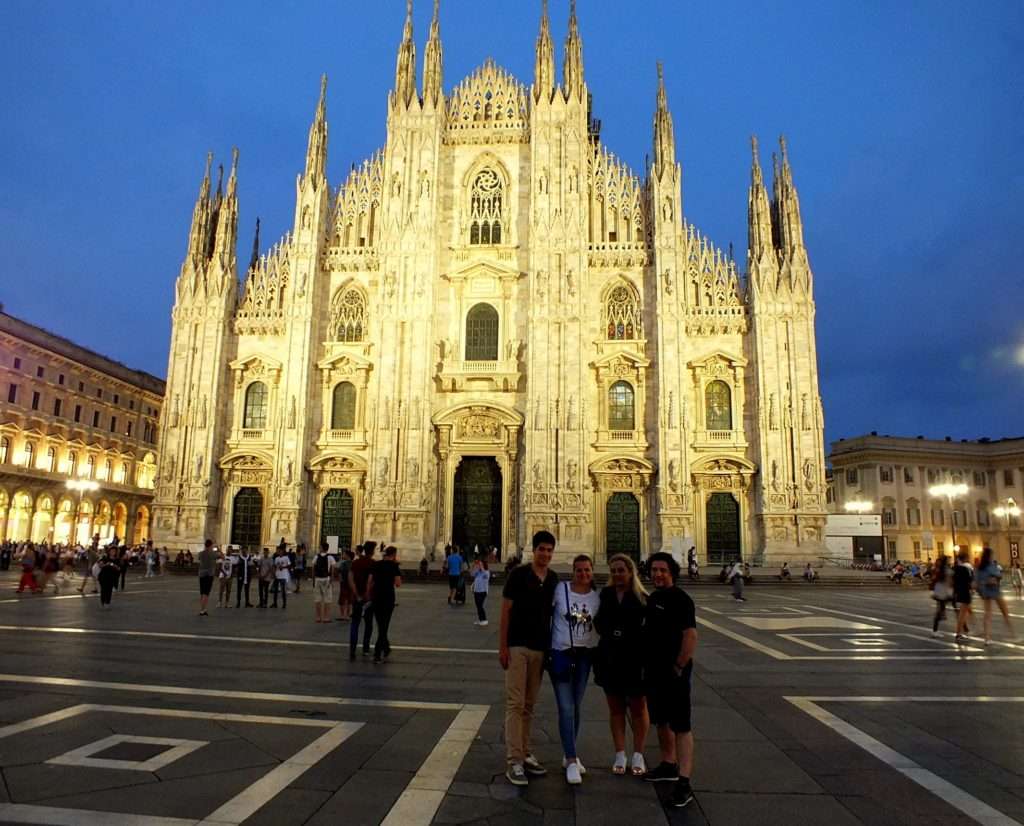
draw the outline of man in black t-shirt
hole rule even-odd
[[[547,771],[531,753],[529,742],[533,711],[542,679],[545,654],[550,646],[552,607],[558,576],[549,568],[555,545],[555,538],[550,532],[541,530],[533,536],[533,559],[531,564],[519,566],[510,572],[504,586],[499,636],[499,657],[501,666],[505,671],[505,733],[507,764],[506,776],[513,785],[528,785],[527,775],[543,776]]]
[[[368,601],[372,604],[373,616],[377,623],[377,638],[374,649],[374,663],[379,664],[391,654],[391,648],[388,636],[389,626],[396,604],[395,588],[402,587],[401,573],[397,560],[397,549],[393,546],[388,546],[384,551],[384,558],[373,564],[370,570],[367,587]]]
[[[691,724],[691,681],[697,638],[694,603],[688,595],[676,586],[681,567],[669,553],[655,553],[648,560],[655,590],[647,599],[644,633],[644,681],[651,722],[657,727],[661,758],[660,765],[644,774],[645,779],[652,782],[676,782],[669,804],[675,807],[684,807],[694,798],[690,784],[694,746]]]

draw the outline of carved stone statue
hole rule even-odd
[[[207,396],[204,395],[201,403],[200,412],[199,423],[198,425],[199,429],[205,429],[207,425]]]
[[[202,477],[202,472],[204,459],[201,453],[197,453],[195,458],[194,473],[194,478],[196,481],[200,481]]]
[[[380,457],[377,461],[377,466],[375,480],[376,487],[382,488],[386,486],[388,480],[389,460],[385,457]]]
[[[296,399],[295,395],[292,395],[290,401],[288,420],[288,429],[295,429],[296,425],[297,412],[296,405]]]
[[[174,428],[178,427],[180,416],[180,398],[176,393],[174,400],[171,416],[170,426]]]
[[[810,430],[811,428],[809,404],[807,394],[801,394],[801,428],[804,430]]]
[[[414,482],[418,481],[420,474],[420,464],[416,458],[408,458],[406,465],[406,471],[407,481]]]
[[[777,491],[779,490],[779,470],[777,461],[773,459],[771,465],[771,484],[773,489]]]
[[[567,408],[566,429],[571,431],[576,429],[576,400],[575,395],[571,395],[569,399]]]
[[[773,392],[769,397],[769,412],[768,410],[769,428],[772,430],[778,430],[778,412],[777,410],[775,394]]]
[[[569,459],[567,466],[567,486],[569,490],[574,491],[576,490],[578,481],[578,464],[575,459]]]
[[[805,485],[809,491],[814,487],[815,473],[814,464],[810,459],[806,459],[803,464],[803,473]]]
[[[293,481],[293,458],[288,458],[286,462],[285,469],[285,485],[291,485]]]
[[[679,463],[677,459],[672,459],[669,463],[669,487],[674,492],[678,490],[679,468]]]
[[[532,467],[533,483],[535,488],[541,488],[543,483],[543,470],[541,462],[538,460],[534,462]]]
[[[663,274],[663,279],[665,292],[667,295],[671,295],[673,290],[673,284],[672,273],[670,269],[666,269]]]

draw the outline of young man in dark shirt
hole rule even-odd
[[[355,660],[359,636],[360,621],[364,622],[364,632],[362,649],[364,656],[369,654],[373,627],[372,604],[368,606],[367,588],[370,571],[373,564],[373,557],[376,545],[375,541],[368,541],[362,544],[362,556],[353,562],[349,572],[349,582],[353,597],[353,607],[350,630],[350,661]]]
[[[655,553],[648,560],[655,590],[648,596],[644,630],[644,681],[651,721],[657,728],[661,757],[660,765],[646,773],[645,779],[652,782],[676,782],[669,804],[675,807],[684,807],[694,798],[690,784],[694,747],[691,725],[691,681],[697,638],[694,603],[688,595],[676,586],[681,567],[669,553]]]
[[[384,550],[383,559],[373,564],[370,570],[367,587],[367,595],[372,607],[374,619],[377,623],[377,639],[374,650],[374,663],[379,664],[390,655],[391,649],[388,637],[389,627],[396,603],[396,588],[400,588],[402,583],[400,567],[397,562],[397,549],[393,546],[389,546]]]
[[[530,565],[522,565],[511,571],[504,585],[499,636],[499,657],[501,666],[505,671],[505,733],[507,764],[506,776],[513,785],[528,785],[527,775],[542,776],[547,772],[531,753],[529,743],[533,712],[542,678],[545,653],[550,646],[552,607],[558,576],[549,568],[555,545],[555,538],[550,532],[541,530],[533,536],[533,559]]]

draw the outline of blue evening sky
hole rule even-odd
[[[818,349],[828,440],[868,432],[962,438],[1024,435],[1024,285],[1021,272],[1024,202],[1024,6],[1017,0],[969,3],[862,0],[637,0],[578,0],[587,76],[606,144],[640,173],[650,146],[657,59],[662,58],[684,176],[684,211],[721,246],[745,250],[750,133],[760,135],[765,166],[776,135],[787,134],[816,282]],[[173,292],[206,150],[227,164],[233,144],[240,148],[240,259],[247,262],[256,215],[262,218],[264,249],[291,227],[296,175],[301,169],[321,72],[329,74],[329,175],[333,186],[385,140],[385,110],[404,13],[403,0],[272,2],[6,0],[0,37],[0,159],[0,300],[9,312],[160,377],[165,375]],[[541,3],[441,0],[447,90],[489,55],[529,84]],[[568,0],[552,0],[552,25],[560,62]],[[415,14],[419,58],[426,36],[431,4],[417,0]]]

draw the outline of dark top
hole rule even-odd
[[[674,667],[680,651],[684,631],[696,627],[694,602],[685,592],[676,587],[655,590],[647,599],[644,633],[644,660],[647,673],[662,674],[670,671]],[[688,676],[692,668],[692,659],[683,672]]]
[[[545,651],[550,647],[552,614],[554,593],[559,577],[549,568],[543,582],[535,575],[532,564],[516,567],[508,576],[503,591],[503,597],[512,602],[508,632],[508,647],[518,646],[538,651]]]
[[[352,562],[351,570],[357,592],[357,596],[360,600],[364,596],[369,574],[374,562],[370,557],[362,556]]]
[[[370,569],[373,579],[373,593],[372,598],[374,603],[387,603],[395,601],[395,581],[401,574],[400,566],[393,560],[383,559],[374,563]]]
[[[614,587],[610,585],[601,590],[599,610],[593,623],[599,635],[598,652],[595,662],[596,682],[606,688],[624,687],[612,693],[635,694],[633,687],[638,684],[643,662],[643,629],[646,607],[631,590],[626,590],[620,602]]]
[[[973,582],[974,575],[973,570],[969,565],[959,563],[954,566],[953,575],[953,584],[954,594],[959,597],[964,597],[966,602],[970,598]]]

